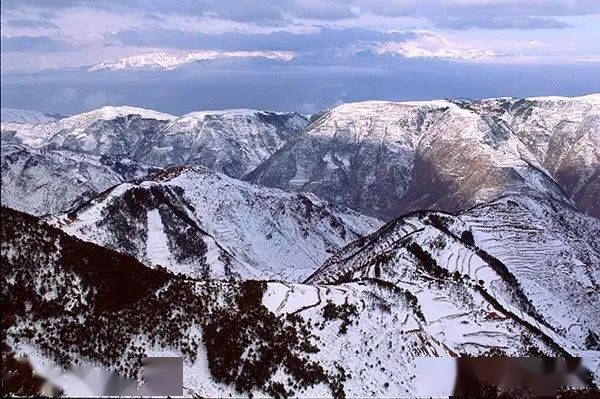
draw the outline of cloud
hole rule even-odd
[[[212,16],[237,22],[242,22],[262,24],[272,24],[283,20],[282,8],[275,1],[276,5],[263,1],[241,0],[234,0],[230,2],[196,2],[196,7],[190,7],[201,10],[201,15],[206,16]]]
[[[387,17],[415,17],[436,19],[442,17],[491,17],[524,16],[537,17],[587,15],[594,15],[600,13],[600,3],[596,0],[466,0],[432,0],[412,1],[362,0],[358,2],[364,11]]]
[[[9,37],[1,36],[1,44],[2,52],[59,52],[73,49],[73,46],[69,43],[61,39],[57,39],[46,36],[21,36]]]
[[[214,1],[210,0],[158,0],[148,1],[136,0],[124,2],[116,1],[101,2],[93,0],[38,1],[32,0],[3,0],[2,7],[6,10],[16,10],[27,8],[50,10],[60,10],[76,8],[87,8],[99,10],[118,12],[140,12],[155,16],[175,15],[214,18],[261,25],[278,25],[293,17],[328,20],[335,20],[355,17],[349,3],[339,0],[271,0],[267,1],[241,0]]]
[[[144,47],[162,47],[180,49],[208,49],[234,51],[256,50],[279,51],[311,51],[319,49],[344,47],[354,43],[362,42],[403,41],[416,37],[412,31],[399,32],[384,32],[357,28],[337,29],[321,28],[317,31],[304,33],[295,33],[284,31],[254,34],[250,33],[230,32],[215,34],[154,27],[153,28],[125,30],[115,33],[112,37],[125,45]]]
[[[267,25],[290,26],[295,24],[298,19],[311,19],[323,21],[332,21],[356,18],[370,14],[386,17],[409,17],[429,20],[434,23],[449,19],[444,26],[450,28],[465,29],[465,26],[489,29],[505,29],[511,25],[518,29],[530,29],[534,26],[546,29],[565,27],[556,18],[561,16],[596,15],[600,13],[600,1],[596,0],[424,0],[417,1],[395,0],[231,0],[224,1],[204,0],[155,0],[107,1],[85,0],[2,0],[2,11],[31,10],[60,11],[66,9],[86,8],[121,13],[132,13],[138,15],[168,16],[173,15],[188,17],[213,18],[257,25]],[[526,20],[518,23],[511,23],[510,18],[521,18]],[[479,23],[466,24],[469,20],[482,19]]]
[[[435,25],[438,27],[458,30],[462,30],[474,28],[485,29],[518,29],[522,30],[533,29],[561,29],[570,27],[571,25],[561,21],[551,18],[534,17],[524,16],[512,16],[510,17],[441,17],[435,20]]]
[[[283,12],[287,12],[295,17],[309,19],[322,20],[329,21],[345,19],[352,19],[358,17],[357,11],[353,9],[351,2],[346,1],[316,0],[294,0],[288,2],[287,9]]]
[[[51,22],[43,20],[25,19],[10,19],[3,23],[7,26],[18,28],[33,28],[31,29],[41,28],[54,29],[59,27]]]

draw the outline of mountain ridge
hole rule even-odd
[[[296,113],[274,112],[244,109],[234,110],[202,111],[187,114],[179,117],[151,110],[126,106],[114,107],[108,106],[41,125],[13,124],[2,124],[2,141],[27,145],[34,148],[63,149],[101,156],[124,157],[139,163],[154,167],[165,167],[186,164],[197,164],[214,168],[234,177],[239,177],[255,167],[303,128],[308,122],[305,116]]]
[[[82,239],[130,254],[150,264],[160,264],[175,272],[180,272],[195,277],[280,279],[290,281],[300,281],[324,260],[329,254],[355,239],[379,227],[380,221],[327,202],[311,194],[291,193],[280,190],[255,186],[197,166],[175,167],[117,185],[67,213],[50,218],[51,223]]]
[[[340,105],[327,112],[307,127],[304,133],[288,143],[252,172],[243,177],[247,180],[269,186],[311,192],[354,209],[387,219],[414,209],[435,208],[449,210],[460,210],[511,192],[540,193],[567,203],[574,202],[584,211],[595,216],[599,210],[592,199],[597,191],[600,172],[599,134],[600,94],[575,98],[525,99],[492,99],[476,101],[443,100],[415,102],[370,101]],[[560,148],[570,151],[570,157],[560,156]]]

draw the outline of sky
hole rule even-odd
[[[260,1],[176,0],[100,1],[78,0],[2,0],[1,5],[1,99],[3,107],[32,109],[69,115],[106,105],[135,105],[180,115],[194,110],[244,107],[314,113],[340,103],[375,99],[400,101],[446,98],[478,98],[504,96],[579,95],[600,91],[600,0],[345,0],[264,0]]]

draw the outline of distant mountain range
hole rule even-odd
[[[88,71],[93,72],[97,71],[114,70],[147,69],[154,69],[169,70],[177,68],[187,64],[211,60],[241,58],[262,58],[271,60],[286,61],[293,59],[293,54],[288,52],[266,51],[199,51],[180,54],[171,54],[158,52],[141,54],[103,62],[89,67]]]
[[[13,109],[9,108],[1,108],[1,120],[3,124],[8,123],[13,123],[34,125],[46,123],[51,122],[59,118],[53,115],[36,111],[26,110]]]

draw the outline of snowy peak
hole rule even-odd
[[[262,58],[281,61],[291,61],[294,57],[293,53],[288,52],[268,51],[236,51],[232,52],[218,51],[200,51],[181,54],[171,54],[162,52],[150,53],[146,53],[100,63],[89,68],[88,71],[93,72],[97,71],[110,70],[148,69],[172,70],[190,63],[219,59],[250,58]]]
[[[421,47],[410,43],[385,43],[381,45],[374,50],[374,55],[397,55],[409,58],[432,58],[456,60],[469,60],[476,61],[491,60],[496,58],[500,55],[490,50],[466,49],[430,49]]]
[[[28,125],[16,126],[2,124],[3,139],[12,131],[11,141],[18,143],[36,147],[50,146],[54,148],[63,146],[68,136],[75,138],[83,139],[88,136],[86,130],[92,128],[96,124],[121,118],[131,117],[133,119],[141,119],[158,121],[158,123],[172,120],[177,118],[175,116],[151,110],[141,108],[126,106],[106,106],[97,109],[57,120],[53,120],[45,123],[32,126]],[[109,155],[107,154],[96,154],[99,155]]]
[[[101,119],[106,120],[133,115],[139,116],[143,118],[161,120],[167,121],[176,119],[176,116],[148,109],[128,106],[105,106],[100,108],[74,116],[71,118],[84,119]]]

